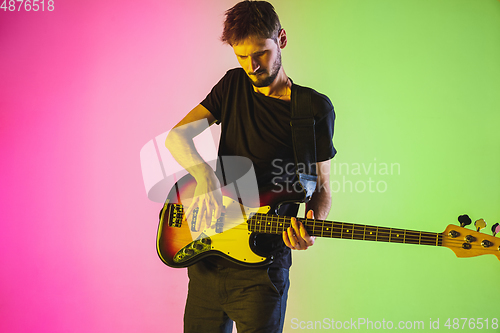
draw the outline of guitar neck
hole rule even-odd
[[[373,241],[414,244],[423,245],[442,246],[442,233],[437,233],[382,227],[358,224],[311,219],[298,219],[297,220],[303,223],[310,236],[334,238]],[[247,221],[249,230],[253,232],[264,233],[279,234],[291,226],[291,218],[287,217],[257,213],[251,216]]]

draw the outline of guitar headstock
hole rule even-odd
[[[464,227],[472,223],[471,219],[466,215],[461,215],[458,220],[459,220],[461,226],[449,225],[442,234],[443,236],[442,246],[448,247],[455,253],[457,257],[471,257],[488,254],[494,254],[500,261],[500,238],[494,236],[500,232],[500,225],[497,223],[491,228],[493,236],[488,235],[480,232],[480,230],[487,226],[483,218],[478,220],[474,223],[476,230],[467,229]]]

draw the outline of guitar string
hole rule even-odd
[[[317,224],[320,225],[319,229],[324,229],[324,226],[332,226],[333,231],[329,232],[342,232],[342,229],[346,228],[352,230],[355,232],[361,232],[360,230],[356,230],[356,228],[367,229],[371,228],[376,229],[378,233],[387,232],[399,232],[414,233],[418,234],[427,235],[433,237],[437,234],[443,234],[441,233],[429,232],[398,228],[382,227],[378,226],[364,225],[347,222],[342,222],[328,221],[309,219],[298,219],[308,224],[314,230]],[[273,227],[276,223],[289,225],[290,223],[289,218],[277,216],[263,215],[264,222],[269,222],[270,219]],[[256,218],[252,218],[253,221]],[[336,231],[335,229],[340,229]],[[474,230],[469,230],[474,232]]]
[[[304,219],[306,223],[311,222],[326,225],[332,225],[337,224],[341,228],[346,226],[355,231],[346,237],[342,237],[342,230],[334,232],[326,232],[327,236],[329,234],[339,236],[338,238],[362,240],[354,237],[364,236],[363,240],[376,240],[377,237],[372,236],[367,239],[364,230],[370,228],[378,229],[378,238],[387,238],[378,241],[383,241],[387,240],[388,242],[418,244],[417,240],[419,240],[422,245],[435,245],[437,237],[442,247],[444,241],[448,247],[454,247],[461,248],[465,241],[458,238],[448,238],[442,233],[423,232],[411,230],[371,226],[358,225],[352,223],[332,222],[328,221]],[[471,244],[474,248],[470,250],[488,252],[497,256],[500,256],[500,252],[495,245],[486,248],[478,245]],[[268,220],[270,220],[275,223],[272,227],[266,226],[262,228],[282,228],[275,225],[276,223],[289,225],[288,218],[276,216],[266,216]],[[394,231],[405,233],[406,240],[402,242],[391,237]],[[356,231],[355,227],[360,227],[364,231],[360,230]],[[493,237],[488,235],[483,235],[487,238]],[[323,237],[325,234],[323,231]]]
[[[404,243],[428,245],[438,245],[443,246],[442,242],[445,241],[451,246],[461,248],[465,240],[447,238],[441,233],[423,232],[411,230],[361,225],[351,223],[326,221],[309,219],[301,219],[306,222],[313,222],[313,229],[315,228],[315,224],[328,225],[333,225],[337,224],[341,230],[337,231],[323,232],[316,234],[319,236],[324,236],[329,234],[333,237],[334,232],[337,238],[360,240],[359,238],[353,238],[363,236],[363,240],[372,240],[385,241],[397,243]],[[269,224],[259,227],[264,229],[281,228],[276,223],[289,225],[289,218],[277,216],[265,215],[263,217],[268,221],[270,220],[276,224],[269,226]],[[500,252],[497,252],[495,245],[487,248],[476,245],[478,250],[495,253],[499,255]],[[371,239],[366,237],[365,230],[369,228],[377,229],[375,237],[371,235]],[[404,233],[405,239],[404,241],[391,237],[395,232]],[[355,231],[346,236],[348,237],[343,237],[343,228],[346,227]],[[436,244],[436,237],[440,243],[442,244]],[[356,230],[356,227],[358,227],[364,230]],[[485,235],[487,239],[492,236]],[[377,238],[386,238],[384,239],[375,239]]]
[[[424,245],[443,246],[443,240],[446,240],[447,245],[444,245],[444,247],[455,248],[462,248],[462,244],[466,241],[458,239],[453,239],[445,238],[444,234],[438,233],[434,233],[433,235],[429,235],[425,237],[417,237],[417,235],[406,235],[406,241],[395,241],[394,239],[390,240],[387,238],[382,240],[375,237],[361,239],[352,237],[340,237],[340,233],[336,238],[358,240],[376,241],[380,241],[394,243],[401,243],[419,245]],[[495,246],[485,248],[481,246],[470,244],[474,247],[470,250],[477,251],[488,252],[488,254],[492,254],[500,257],[500,252],[498,252]],[[365,236],[361,231],[357,236]],[[436,238],[438,238],[439,243],[436,245]],[[421,233],[419,232],[414,230],[414,233]],[[262,229],[256,230],[258,231]]]
[[[435,238],[438,233],[419,231],[396,228],[392,228],[364,225],[342,222],[337,222],[303,219],[306,225],[310,222],[313,222],[312,225],[309,223],[309,226],[314,232],[317,225],[323,235],[326,234],[340,234],[344,232],[349,232],[349,235],[363,235],[367,231],[375,232],[381,237],[388,237],[388,235],[399,233],[402,234],[406,232],[406,236]],[[285,224],[287,228],[290,224],[289,218],[287,218],[276,216],[270,216],[265,218],[264,225],[260,228],[283,228],[280,226],[276,226],[276,223],[281,224]],[[331,230],[325,230],[325,227],[331,227]]]
[[[421,245],[435,245],[436,237],[440,237],[439,241],[442,243],[445,240],[451,247],[451,244],[456,247],[461,248],[465,240],[447,238],[441,233],[423,232],[411,230],[395,228],[381,227],[355,224],[351,223],[308,219],[298,219],[306,223],[311,222],[324,225],[336,225],[341,229],[346,226],[355,231],[350,233],[348,237],[341,237],[343,230],[327,232],[323,232],[323,236],[329,234],[334,238],[374,241],[390,242],[392,243],[399,243],[420,244],[417,242],[420,238],[420,243],[425,242],[430,243]],[[289,217],[285,217],[273,215],[262,214],[262,216],[268,223],[270,219],[275,224],[255,226],[256,232],[269,229],[272,233],[280,234],[285,230],[276,224],[284,224],[287,229],[291,221]],[[247,224],[251,223],[257,219],[257,213],[251,217],[245,222],[239,224],[227,230],[232,230],[232,229],[249,231]],[[405,236],[406,240],[396,239],[391,239],[391,232],[395,231],[402,233],[406,232]],[[486,252],[496,252],[495,247],[485,248],[481,246],[477,246],[474,250],[480,250]],[[376,228],[375,235],[365,235],[364,228]],[[361,227],[363,230],[356,231],[354,227]],[[354,238],[358,236],[364,236],[364,239]],[[334,237],[333,234],[337,235],[340,237]],[[230,217],[232,214],[225,214]],[[276,232],[272,232],[273,228]],[[236,217],[242,217],[240,215]]]
[[[308,219],[297,219],[304,222],[307,226],[308,222],[310,227],[312,221],[312,230],[316,229],[316,224],[323,225],[323,226],[332,227],[331,231],[323,230],[322,234],[332,234],[343,233],[344,229],[354,235],[360,235],[365,233],[365,230],[368,231],[377,233],[381,237],[386,237],[392,233],[396,232],[401,233],[406,233],[406,236],[412,237],[424,237],[435,238],[438,233],[427,232],[423,231],[418,231],[406,229],[383,227],[342,222],[328,221]],[[291,225],[291,221],[289,217],[284,217],[280,216],[257,213],[245,222],[248,223],[256,219],[259,214],[264,221],[265,224],[259,228],[270,229],[275,229],[280,228],[283,230],[282,226],[275,225],[277,223],[282,224],[287,228]],[[237,214],[236,218],[241,218],[241,214]],[[242,228],[247,228],[243,226],[244,222],[237,225],[242,225]],[[226,214],[226,216],[232,217],[231,214]],[[360,228],[364,231],[359,230]]]

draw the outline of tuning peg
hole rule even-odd
[[[472,221],[469,216],[465,214],[466,215],[460,215],[458,218],[459,223],[460,221],[460,226],[463,227],[464,227],[471,224],[472,222]]]
[[[494,237],[495,236],[496,236],[497,233],[500,233],[500,225],[499,223],[495,223],[492,227],[491,229]]]
[[[476,229],[478,232],[482,229],[486,227],[487,224],[486,223],[484,219],[479,219],[477,220],[476,220],[474,224],[476,228]]]

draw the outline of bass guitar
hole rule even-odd
[[[219,256],[245,266],[262,266],[270,264],[274,258],[268,254],[257,251],[255,238],[258,233],[280,234],[291,225],[291,217],[273,215],[282,202],[295,202],[294,194],[279,194],[273,190],[263,191],[255,202],[243,206],[235,192],[222,187],[223,201],[223,213],[210,229],[195,231],[196,214],[193,215],[193,221],[188,223],[184,215],[184,207],[189,207],[197,182],[188,174],[178,182],[170,192],[161,212],[157,236],[157,252],[162,261],[168,266],[177,268],[189,266],[208,256]],[[441,233],[428,232],[341,222],[310,219],[296,219],[302,222],[310,235],[320,237],[410,244],[443,247],[449,248],[459,257],[471,257],[488,254],[495,255],[500,261],[500,238],[494,236],[500,232],[500,227],[498,223],[492,226],[493,236],[478,232],[487,225],[482,218],[475,222],[476,231],[464,228],[472,222],[468,216],[462,214],[459,218],[460,225],[450,225]]]

